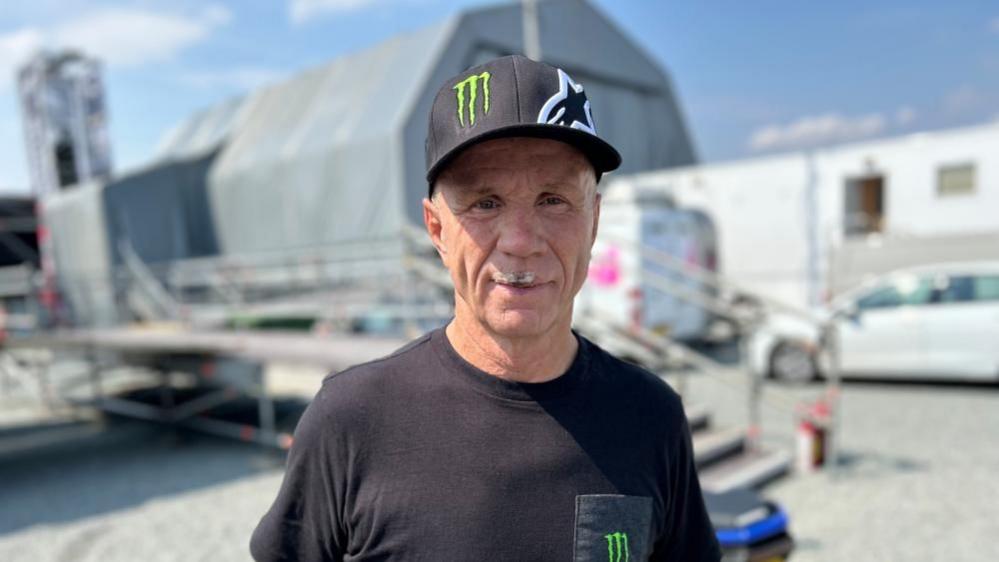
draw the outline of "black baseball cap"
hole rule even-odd
[[[495,59],[469,69],[446,81],[436,95],[431,111],[426,146],[427,179],[430,195],[439,172],[462,151],[476,143],[491,139],[520,136],[553,139],[573,145],[585,154],[594,168],[598,179],[603,173],[619,168],[621,157],[617,150],[598,136],[590,107],[582,85],[575,82],[562,69],[518,55],[511,55]]]

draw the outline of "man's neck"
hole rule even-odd
[[[462,315],[456,315],[455,319],[447,326],[445,332],[452,346],[463,359],[485,372],[504,379],[520,382],[534,383],[549,381],[565,373],[574,360],[578,347],[578,342],[567,324],[563,329],[557,329],[543,335],[524,338],[504,338],[488,331],[473,319],[465,320]]]

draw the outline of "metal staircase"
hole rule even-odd
[[[375,311],[390,317],[411,336],[425,328],[419,323],[429,318],[446,319],[450,314],[451,281],[423,231],[412,227],[391,243],[306,251],[264,259],[232,256],[169,264],[169,271],[159,271],[140,262],[128,248],[122,250],[135,285],[141,288],[151,317],[220,324],[237,315],[309,313],[342,329],[345,322]],[[722,492],[736,488],[761,486],[787,472],[792,462],[789,450],[763,448],[760,443],[761,382],[742,365],[725,365],[664,335],[632,326],[620,326],[586,313],[574,320],[574,328],[609,351],[637,363],[663,377],[679,374],[673,386],[683,397],[689,373],[733,375],[743,381],[749,414],[744,426],[718,426],[711,415],[711,405],[685,403],[698,470],[704,490]],[[643,282],[671,295],[704,307],[729,324],[736,338],[745,338],[769,309],[811,318],[810,314],[750,294],[716,275],[658,250],[619,240],[628,251],[639,252],[644,263],[654,263],[657,271],[645,272]],[[710,287],[710,291],[698,292],[691,285]],[[745,307],[747,294],[757,306]]]
[[[655,265],[643,271],[642,282],[674,297],[707,309],[728,326],[732,335],[740,344],[740,363],[736,366],[724,364],[662,334],[654,333],[637,326],[620,326],[589,313],[577,315],[575,328],[615,354],[629,359],[662,376],[679,372],[674,388],[684,397],[687,378],[691,371],[704,376],[725,374],[746,382],[743,386],[748,407],[748,418],[743,427],[715,427],[710,411],[710,404],[685,404],[693,439],[695,458],[703,489],[714,492],[723,492],[737,488],[758,487],[788,473],[793,457],[788,449],[765,449],[761,443],[761,409],[763,400],[763,381],[750,372],[746,364],[745,341],[771,312],[789,314],[809,322],[822,323],[813,314],[747,291],[717,274],[657,249],[623,239],[613,239],[623,250],[637,253],[643,262]],[[770,400],[786,410],[790,417],[793,412],[790,400]],[[780,390],[768,389],[771,398]],[[693,290],[694,286],[704,287],[703,291]]]
[[[737,488],[753,488],[761,486],[787,473],[791,464],[791,452],[780,449],[764,450],[752,436],[759,432],[751,426],[741,427],[716,426],[709,404],[685,403],[685,409],[692,436],[695,460],[703,489],[720,493]],[[708,376],[733,372],[733,367],[721,364],[688,347],[658,335],[612,325],[593,318],[577,318],[575,327],[580,333],[616,354],[626,357],[663,376],[682,369],[692,369]],[[679,376],[674,387],[683,397],[686,377],[690,374],[684,373]]]

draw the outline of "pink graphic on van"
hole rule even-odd
[[[620,269],[620,254],[619,249],[615,246],[609,246],[606,251],[595,256],[592,260],[589,268],[588,275],[589,280],[598,286],[607,287],[616,285],[620,279],[621,274]]]

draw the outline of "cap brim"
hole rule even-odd
[[[432,186],[439,172],[463,151],[480,142],[501,138],[518,137],[544,138],[561,141],[578,148],[590,161],[598,175],[617,169],[621,163],[621,156],[613,146],[596,136],[585,131],[562,126],[543,124],[518,124],[491,130],[462,142],[440,157],[428,171],[426,177],[428,183]]]

